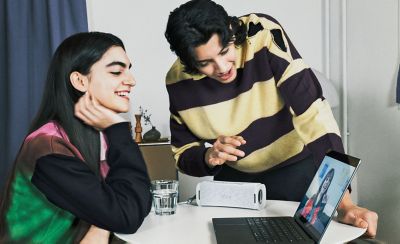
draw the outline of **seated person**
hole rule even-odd
[[[126,54],[124,45],[118,37],[107,33],[91,32],[75,34],[64,40],[54,54],[48,71],[47,80],[40,108],[23,143],[15,161],[0,208],[0,243],[108,243],[110,232],[133,233],[138,229],[149,212],[151,207],[150,182],[144,160],[137,145],[132,139],[130,125],[118,114],[129,110],[129,94],[136,82],[130,71],[131,63]]]
[[[227,14],[223,7],[210,0],[192,0],[175,9],[169,16],[165,36],[178,58],[167,73],[166,85],[169,96],[171,117],[170,121],[172,148],[177,165],[181,172],[194,176],[214,175],[214,180],[253,182],[260,182],[267,186],[269,199],[300,201],[306,191],[326,152],[330,150],[344,151],[338,127],[328,103],[323,96],[321,87],[315,75],[305,63],[277,20],[265,14],[249,14],[238,18]],[[375,236],[378,217],[376,213],[352,203],[348,190],[339,207],[342,222],[365,228],[368,236]]]

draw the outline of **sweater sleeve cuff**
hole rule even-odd
[[[341,139],[338,135],[334,134],[327,134],[322,137],[314,141],[307,145],[307,146],[313,154],[314,159],[315,163],[319,166],[321,163],[326,153],[331,150],[337,151],[343,153],[344,151],[343,145]]]
[[[128,142],[133,141],[131,130],[131,123],[127,122],[121,122],[112,125],[103,130],[104,134],[105,134],[109,142],[120,143]]]
[[[196,146],[186,150],[181,156],[178,162],[178,167],[185,173],[189,175],[198,177],[214,175],[218,173],[222,166],[215,166],[213,169],[209,168],[205,162],[205,155],[207,150],[208,149],[202,146]]]

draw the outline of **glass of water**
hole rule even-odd
[[[179,182],[175,180],[155,180],[151,182],[151,190],[153,198],[153,204],[156,215],[168,215],[175,214],[177,205],[178,195],[178,190]]]

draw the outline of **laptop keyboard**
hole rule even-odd
[[[301,241],[309,239],[299,228],[296,224],[293,219],[287,218],[282,218],[276,217],[272,218],[270,217],[266,218],[262,217],[250,217],[252,218],[247,218],[247,222],[257,242],[271,243],[285,241],[296,243],[296,241]]]

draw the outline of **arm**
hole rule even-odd
[[[329,105],[323,96],[321,87],[315,75],[304,62],[280,25],[276,21],[276,27],[270,31],[272,36],[271,42],[266,44],[268,47],[270,65],[275,77],[277,86],[282,97],[286,105],[292,114],[294,128],[314,157],[315,162],[319,164],[327,151],[332,150],[342,152],[344,151],[340,136],[340,132]]]
[[[177,164],[178,168],[185,173],[191,175],[196,176],[215,175],[226,161],[237,161],[239,157],[244,157],[244,152],[235,148],[247,142],[240,136],[218,136],[212,146],[207,148],[200,139],[195,136],[184,123],[180,117],[175,115],[171,115],[171,120],[172,148]]]
[[[207,140],[214,144],[210,147],[205,147],[203,138],[198,138],[191,130],[184,120],[180,116],[178,111],[185,110],[185,100],[180,98],[179,94],[187,90],[180,86],[185,80],[192,81],[198,79],[184,73],[181,63],[177,60],[170,69],[166,77],[167,89],[169,95],[170,109],[171,114],[170,119],[171,141],[173,154],[176,162],[176,167],[182,172],[194,176],[198,176],[215,175],[221,169],[221,165],[228,161],[235,161],[240,157],[244,157],[244,152],[235,148],[245,143],[244,138],[237,136],[219,136],[214,140]]]
[[[215,167],[214,169],[210,169],[206,164],[204,160],[207,149],[204,145],[203,142],[192,133],[183,121],[178,115],[171,114],[170,122],[171,136],[171,142],[173,154],[176,161],[176,165],[178,169],[186,174],[194,176],[200,176],[213,175],[217,172],[220,167]]]
[[[206,164],[204,159],[207,148],[206,148],[202,139],[193,134],[186,123],[180,116],[177,107],[182,104],[179,94],[186,91],[179,87],[180,81],[185,80],[191,80],[193,77],[185,73],[179,59],[177,59],[168,72],[166,78],[166,87],[169,95],[170,111],[171,146],[175,161],[176,161],[176,167],[183,173],[194,176],[201,176],[214,175],[220,170],[221,166],[210,169]]]
[[[345,152],[341,140],[339,130],[329,105],[323,96],[321,87],[313,72],[306,66],[298,53],[281,27],[279,26],[278,31],[270,32],[274,37],[275,42],[270,44],[272,48],[268,48],[271,53],[270,63],[276,78],[278,88],[283,98],[293,115],[293,123],[296,130],[304,142],[313,154],[315,162],[320,164],[326,152],[330,149],[341,152]],[[366,235],[373,237],[376,235],[378,216],[375,212],[360,207],[352,203],[348,189],[338,208],[339,215],[339,219],[343,222],[367,229]],[[279,44],[280,39],[282,40]]]
[[[150,210],[151,205],[150,184],[143,158],[137,145],[130,136],[129,123],[118,123],[104,130],[110,144],[107,156],[107,161],[110,167],[109,173],[104,181],[100,181],[84,162],[75,157],[58,154],[51,154],[39,158],[31,181],[51,202],[93,225],[115,232],[132,233],[137,230]]]

